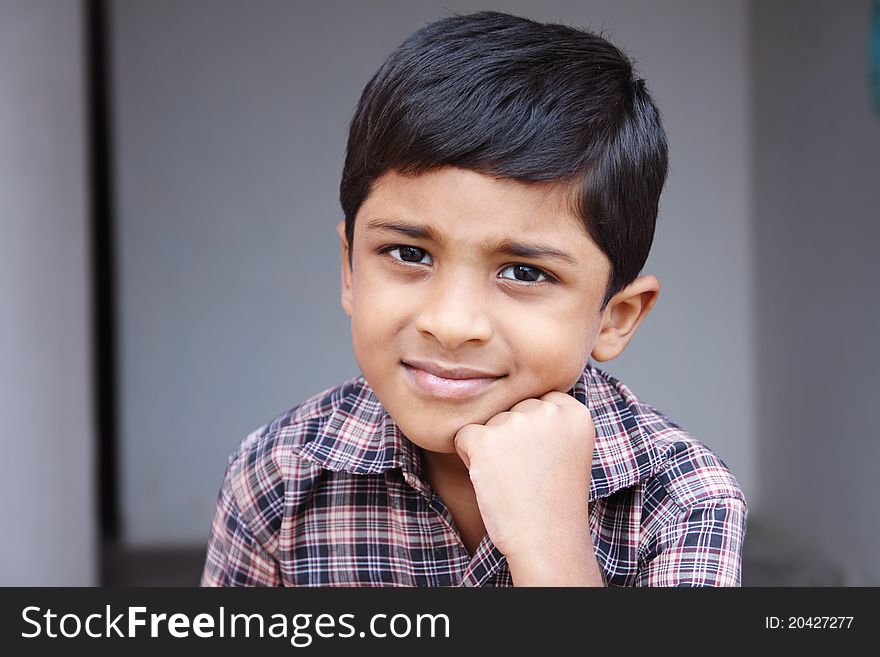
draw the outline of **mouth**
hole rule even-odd
[[[465,399],[477,396],[486,391],[496,381],[506,376],[487,371],[464,367],[447,367],[434,362],[409,360],[410,361],[400,361],[409,380],[423,396],[439,399]]]

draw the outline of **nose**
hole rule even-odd
[[[420,334],[431,336],[435,339],[447,350],[451,351],[471,341],[486,342],[492,337],[493,330],[489,315],[489,305],[484,292],[476,282],[466,280],[464,276],[448,277],[435,276],[431,286],[426,290],[421,309],[416,318],[415,325]]]

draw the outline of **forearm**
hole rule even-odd
[[[583,538],[557,543],[551,547],[515,560],[507,559],[514,586],[559,586],[584,587],[606,587],[604,577],[596,559],[588,534]]]

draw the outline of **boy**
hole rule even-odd
[[[717,456],[588,360],[608,361],[621,353],[658,297],[657,278],[638,275],[648,255],[667,166],[667,146],[657,109],[626,58],[606,40],[580,30],[487,12],[438,20],[417,32],[391,54],[364,90],[351,125],[341,186],[342,304],[351,321],[354,352],[363,375],[313,397],[248,436],[230,458],[217,506],[202,585],[408,586],[426,585],[739,586],[747,506],[735,479]]]

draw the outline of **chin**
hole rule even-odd
[[[403,434],[414,444],[427,451],[439,453],[455,453],[454,438],[458,430],[466,423],[454,423],[450,426],[440,426],[436,423],[426,423],[433,428],[427,431],[422,427],[413,427],[413,431],[407,431],[404,425],[398,424]]]

